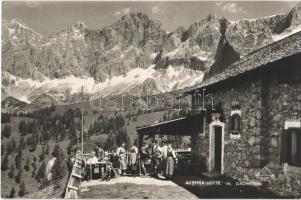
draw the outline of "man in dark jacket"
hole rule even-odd
[[[152,155],[153,171],[153,175],[156,177],[158,177],[159,170],[161,165],[162,151],[161,147],[158,145],[158,141],[156,140],[153,141],[152,151]]]
[[[140,155],[141,165],[142,173],[143,175],[147,175],[145,164],[146,164],[148,159],[150,158],[149,154],[148,145],[145,143],[143,143],[140,151],[141,152]]]

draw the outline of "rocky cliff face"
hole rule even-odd
[[[211,74],[223,69],[226,65],[258,48],[282,38],[300,29],[301,19],[300,5],[285,14],[249,20],[227,21],[227,28],[221,33],[220,19],[211,14],[201,21],[191,24],[187,29],[180,27],[172,32],[168,32],[163,29],[161,23],[153,20],[141,12],[132,12],[122,17],[115,23],[100,30],[91,30],[82,22],[78,22],[68,27],[64,30],[52,36],[45,37],[31,29],[19,20],[3,21],[2,26],[2,92],[8,96],[12,96],[30,102],[35,102],[45,95],[58,102],[65,103],[76,101],[76,96],[83,84],[85,88],[85,92],[91,95],[95,94],[104,95],[119,93],[127,93],[135,95],[139,95],[149,89],[153,94],[166,92],[191,86],[202,81],[203,75],[212,68]],[[224,62],[229,57],[234,58]]]

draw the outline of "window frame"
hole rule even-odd
[[[288,132],[285,134],[288,134],[288,138],[287,143],[288,141],[287,147],[288,148],[287,151],[288,156],[287,154],[288,160],[287,158],[287,163],[292,166],[301,167],[301,160],[300,163],[294,163],[292,160],[292,152],[291,152],[293,147],[292,146],[292,139],[293,131],[297,131],[298,132],[294,134],[300,134],[301,136],[301,128],[297,128],[293,127],[294,128],[288,128]],[[297,152],[298,154],[298,151]]]
[[[297,130],[300,132],[295,134],[301,134],[301,121],[285,121],[284,132],[283,134],[285,134],[284,137],[286,138],[285,141],[281,141],[286,143],[284,145],[285,149],[281,149],[281,154],[287,154],[284,156],[285,158],[284,162],[283,160],[282,162],[287,164],[289,166],[297,168],[301,168],[301,162],[299,163],[292,163],[291,158],[292,157],[291,153],[292,147],[291,140],[292,134],[292,130]]]
[[[228,131],[230,134],[230,138],[233,139],[238,139],[240,138],[241,128],[241,110],[235,109],[237,110],[232,110],[230,114],[229,122]],[[239,127],[238,130],[234,130],[235,128],[235,118],[238,118]],[[234,123],[233,121],[234,119]]]

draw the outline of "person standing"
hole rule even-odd
[[[168,147],[166,143],[166,141],[162,141],[162,169],[161,167],[163,174],[163,176],[166,176],[166,169],[167,159]]]
[[[130,159],[129,164],[131,168],[132,174],[132,176],[135,176],[137,171],[137,163],[138,149],[134,143],[130,150]]]
[[[118,157],[119,165],[119,174],[124,175],[127,168],[126,160],[126,156],[125,143],[123,142],[121,146],[117,148],[117,152],[116,153]]]
[[[173,176],[175,164],[176,155],[174,150],[173,149],[171,144],[169,143],[168,145],[167,152],[166,169],[165,173],[166,177],[167,180],[171,179]]]
[[[157,145],[157,141],[153,141],[152,154],[153,170],[153,175],[158,178],[158,175],[160,167],[162,154],[162,150],[158,144]]]
[[[149,158],[148,145],[145,143],[144,142],[141,148],[140,158],[141,162],[142,173],[143,175],[147,175],[146,169],[145,165],[147,161]]]

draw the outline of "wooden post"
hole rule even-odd
[[[82,87],[82,94],[81,109],[81,150],[83,154],[84,152],[84,147],[83,140],[83,136],[84,132],[83,134],[84,129],[83,128],[84,124],[83,119],[83,85]]]
[[[138,138],[138,152],[139,160],[138,158],[139,170],[139,177],[141,174],[141,151],[143,139],[143,135],[139,135]]]
[[[92,180],[92,164],[90,162],[89,166],[90,164],[90,180]]]

